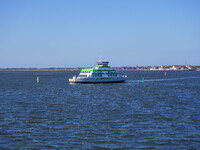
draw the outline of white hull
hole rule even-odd
[[[92,78],[73,78],[69,79],[69,82],[72,83],[114,83],[125,82],[126,78],[124,77],[119,77],[105,78],[101,77],[103,78],[96,78],[90,77]]]

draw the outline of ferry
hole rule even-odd
[[[109,63],[110,62],[106,60],[102,60],[101,57],[97,62],[97,66],[93,68],[83,69],[82,69],[80,73],[77,77],[75,75],[74,77],[69,79],[69,83],[116,83],[125,82],[127,75],[124,75],[120,76],[117,72],[117,71],[108,65]]]

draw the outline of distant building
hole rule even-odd
[[[172,66],[171,70],[180,70],[184,67],[180,65],[175,65],[173,66]]]
[[[191,65],[184,65],[186,66],[180,65],[175,65],[173,66],[172,66],[171,70],[192,70],[192,69]]]
[[[166,67],[165,66],[161,66],[160,68],[159,66],[159,70],[166,70]]]
[[[187,68],[187,70],[192,70],[192,66],[190,65],[185,65],[185,68]]]
[[[157,67],[151,67],[150,70],[159,70],[159,67],[155,66]]]
[[[167,69],[166,66],[159,66],[161,67],[155,66],[157,67],[151,67],[150,70],[166,70]]]
[[[181,71],[187,70],[185,71],[189,70],[193,70],[192,66],[190,65],[179,65],[167,66],[161,65],[163,66],[157,66],[149,67],[151,66],[142,67],[138,67],[137,65],[136,69],[139,70],[147,70],[158,71],[173,70],[181,70],[179,71],[183,70]]]

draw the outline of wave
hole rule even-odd
[[[196,78],[200,78],[200,77],[183,77],[179,78],[175,78],[161,79],[148,79],[143,81],[147,82],[151,82],[162,81],[166,81],[179,80],[189,79]],[[129,83],[142,82],[142,78],[141,80],[128,80],[125,82]]]

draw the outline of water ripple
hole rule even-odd
[[[200,72],[168,72],[165,78],[162,72],[148,72],[129,71],[120,73],[129,75],[126,83],[112,84],[72,84],[68,84],[68,78],[79,72],[0,72],[0,148],[3,149],[198,149],[200,146],[200,92]],[[36,76],[40,76],[40,83],[36,85]],[[140,81],[145,78],[144,84]]]

